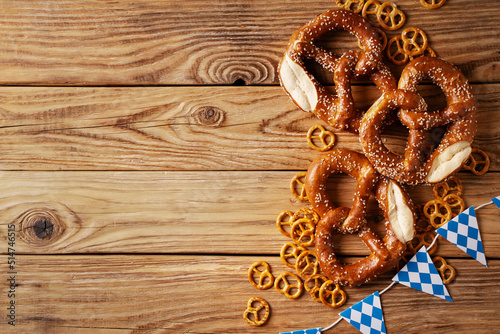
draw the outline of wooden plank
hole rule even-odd
[[[320,326],[324,328],[335,321],[338,313],[376,291],[382,291],[391,281],[392,273],[388,273],[374,282],[358,288],[345,288],[348,298],[346,305],[334,310],[313,301],[306,291],[299,299],[289,300],[275,290],[256,290],[249,284],[246,271],[252,262],[263,259],[269,263],[275,276],[288,269],[275,257],[195,256],[121,255],[91,256],[87,255],[57,256],[26,255],[18,256],[15,293],[16,317],[16,328],[6,324],[8,284],[1,284],[2,305],[0,315],[4,320],[0,325],[1,333],[146,333],[277,333],[281,331],[302,329]],[[500,295],[500,260],[490,260],[488,269],[473,260],[449,259],[457,271],[457,279],[447,287],[453,299],[453,303],[426,294],[398,284],[381,296],[386,326],[389,333],[425,332],[454,333],[493,333],[500,325],[498,299]],[[255,328],[247,325],[242,317],[248,299],[258,295],[270,303],[271,315],[267,325]],[[343,320],[334,330],[347,333],[358,332]],[[2,273],[7,271],[6,261],[0,261]]]
[[[1,87],[0,92],[0,146],[2,150],[0,169],[5,170],[221,170],[306,170],[310,162],[319,153],[310,149],[305,139],[309,126],[324,123],[310,114],[298,110],[280,87],[163,87],[129,88],[34,88]],[[489,153],[492,162],[491,170],[500,171],[500,140],[498,133],[500,98],[500,84],[473,85],[477,95],[479,112],[478,129],[474,145]],[[357,106],[365,111],[380,95],[374,86],[356,85],[354,90]],[[402,126],[389,129],[384,138],[389,146],[399,151],[406,146],[407,131]],[[357,136],[336,131],[337,146],[361,151]],[[430,106],[437,106],[443,98],[441,91],[434,86],[422,85],[422,92]]]
[[[232,171],[210,172],[31,172],[1,172],[2,190],[0,197],[0,240],[6,240],[8,224],[14,224],[18,233],[17,252],[27,254],[96,253],[165,253],[232,254],[279,254],[281,247],[290,239],[279,233],[275,222],[279,213],[285,210],[295,211],[309,205],[293,198],[289,189],[289,181],[296,172],[242,172]],[[477,177],[460,172],[466,205],[478,205],[489,202],[492,197],[500,195],[500,182],[496,172]],[[487,257],[500,258],[500,235],[497,227],[498,208],[491,204],[477,212]],[[333,178],[329,187],[334,202],[340,206],[351,206],[355,185],[354,179],[341,175]],[[352,235],[339,238],[338,254],[367,255],[368,250],[358,237]],[[413,200],[417,203],[432,199],[431,187],[418,185],[411,192]],[[465,257],[468,256],[444,240],[439,242],[438,253],[444,256]],[[370,220],[381,213],[374,200],[370,205]],[[383,236],[383,224],[376,224],[376,231]]]
[[[164,0],[116,1],[69,0],[53,2],[48,6],[45,0],[2,0],[0,18],[0,62],[2,66],[1,84],[43,84],[71,85],[144,84],[232,84],[239,80],[249,84],[278,84],[276,68],[291,35],[295,30],[325,10],[338,7],[328,0],[316,1],[303,7],[303,1],[260,1],[228,0],[213,2]],[[407,21],[405,27],[418,26],[428,34],[432,46],[441,57],[457,64],[471,80],[479,82],[498,81],[500,77],[497,32],[500,27],[497,18],[500,14],[496,0],[483,0],[480,7],[468,0],[453,0],[438,10],[428,11],[417,2],[400,0],[397,5],[406,13]],[[337,50],[356,45],[350,39],[337,45]],[[389,32],[389,37],[401,32]]]

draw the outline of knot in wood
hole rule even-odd
[[[16,223],[19,227],[19,237],[29,244],[37,246],[45,246],[54,242],[63,234],[66,229],[66,226],[54,211],[46,208],[37,208],[33,209],[30,209],[21,214],[16,220]]]
[[[210,106],[206,106],[198,109],[195,113],[194,117],[197,123],[201,125],[210,126],[219,126],[223,122],[224,118],[224,112],[218,108]]]

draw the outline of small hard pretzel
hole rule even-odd
[[[308,291],[311,295],[312,299],[317,302],[321,302],[320,295],[320,289],[324,282],[328,281],[328,278],[321,274],[315,274],[308,276],[304,282],[304,286],[307,292]]]
[[[442,200],[449,205],[452,211],[452,218],[457,216],[459,214],[465,210],[465,204],[463,199],[459,196],[455,194],[447,194]]]
[[[456,270],[450,265],[445,261],[445,259],[439,256],[434,256],[432,260],[438,272],[439,272],[444,284],[448,284],[450,283],[455,279],[456,275]]]
[[[287,237],[291,237],[290,233],[291,225],[292,225],[294,221],[293,216],[294,214],[290,211],[287,210],[282,212],[277,216],[276,223],[278,229],[280,233]]]
[[[383,3],[378,7],[377,12],[377,20],[381,27],[387,30],[396,30],[403,26],[406,20],[405,14],[397,8],[396,4],[390,1],[388,1]]]
[[[396,271],[400,271],[411,259],[415,254],[414,252],[409,249],[406,249],[403,253],[400,259],[396,265]]]
[[[428,41],[427,36],[424,31],[419,28],[414,27],[410,27],[403,30],[401,36],[403,43],[403,49],[405,53],[412,57],[423,54],[426,49],[428,45]]]
[[[327,151],[332,148],[335,143],[335,135],[330,131],[325,130],[323,126],[319,125],[313,125],[309,130],[307,134],[307,139],[309,146],[313,149],[317,151],[323,152]],[[317,139],[321,142],[322,146],[316,145],[313,139]]]
[[[268,303],[263,299],[259,297],[254,297],[249,300],[247,304],[247,308],[244,312],[243,317],[246,322],[250,325],[255,326],[260,326],[264,324],[268,320],[270,313],[270,308]],[[254,306],[255,303],[258,306]]]
[[[290,234],[293,241],[298,245],[304,247],[308,247],[314,244],[314,236],[316,223],[315,225],[309,218],[301,218],[297,220],[292,224]]]
[[[429,219],[422,214],[422,216],[417,218],[416,225],[416,229],[417,233],[426,232],[432,230],[433,226],[430,223]]]
[[[428,46],[427,47],[421,55],[411,56],[409,56],[409,60],[411,61],[415,58],[419,56],[423,55],[431,57],[437,57],[437,56],[434,50]]]
[[[363,76],[378,72],[377,76],[371,78],[383,91],[392,89],[392,81],[385,83],[392,74],[384,68],[378,70],[379,66],[383,67],[382,59],[382,48],[376,31],[364,18],[350,11],[343,9],[337,9],[324,12],[297,30],[291,37],[285,54],[280,62],[278,71],[281,84],[287,94],[296,105],[304,111],[311,112],[328,124],[336,128],[357,131],[356,127],[351,126],[352,119],[358,117],[358,113],[354,105],[351,90],[351,80],[353,76]],[[359,39],[364,48],[357,52],[349,51],[340,57],[321,47],[314,45],[315,41],[328,32],[337,30],[346,30]],[[310,72],[305,65],[304,59],[312,59],[334,74],[334,78],[336,95],[329,92]]]
[[[258,289],[263,290],[267,289],[273,286],[274,282],[274,278],[271,272],[270,266],[267,262],[261,261],[257,261],[251,265],[248,271],[248,277],[251,285]],[[255,273],[258,277],[257,283],[255,280]],[[263,266],[263,269],[258,269]]]
[[[324,282],[321,287],[319,292],[319,296],[322,303],[327,306],[333,308],[337,308],[341,306],[346,302],[347,298],[346,293],[341,289],[339,285],[330,280]]]
[[[416,254],[421,247],[424,246],[427,248],[427,252],[431,255],[436,251],[438,243],[434,243],[432,247],[430,249],[429,247],[432,243],[434,239],[435,235],[435,233],[431,231],[425,231],[427,232],[422,232],[415,235],[415,236],[408,245],[408,249],[412,255]]]
[[[449,221],[452,217],[452,211],[451,207],[447,203],[440,199],[434,199],[428,202],[427,202],[424,208],[424,214],[429,220],[432,226],[437,229],[442,226]]]
[[[298,172],[291,180],[290,185],[290,189],[293,196],[297,199],[301,201],[308,201],[307,196],[305,190],[305,185],[303,180],[306,174],[306,172]]]
[[[282,261],[286,266],[291,268],[295,268],[295,264],[299,255],[303,252],[306,251],[306,248],[299,246],[298,246],[291,242],[287,242],[289,243],[285,243],[281,249],[280,253],[280,257]],[[289,259],[295,260],[296,261],[292,263]]]
[[[319,263],[323,273],[335,283],[348,286],[356,286],[370,280],[394,267],[406,247],[406,243],[413,238],[414,230],[414,216],[411,203],[408,196],[398,184],[386,178],[381,178],[368,161],[362,154],[348,150],[338,149],[317,157],[310,165],[306,179],[306,187],[310,202],[322,218],[316,227],[315,245]],[[352,264],[342,264],[335,255],[332,238],[334,233],[347,234],[357,233],[372,252],[369,256]],[[336,208],[330,199],[326,187],[326,183],[330,175],[339,172],[343,172],[354,177],[358,182],[352,209],[344,207]],[[365,218],[367,202],[372,194],[376,194],[377,201],[384,211],[386,222],[386,234],[383,240],[379,239],[371,229]]]
[[[465,77],[456,67],[436,57],[421,56],[410,62],[403,70],[397,90],[380,98],[365,114],[360,127],[360,141],[367,157],[377,170],[382,174],[403,183],[415,184],[422,183],[438,183],[458,171],[470,154],[472,141],[476,131],[477,123],[477,112],[475,99],[472,90]],[[392,153],[385,145],[380,138],[381,131],[380,127],[386,117],[396,108],[400,108],[398,115],[400,120],[409,130],[408,144],[404,156]],[[447,97],[447,107],[440,111],[428,112],[426,102],[418,93],[417,84],[426,77],[430,78],[441,87]],[[438,147],[431,154],[426,154],[426,131],[447,124],[447,129]]]
[[[401,35],[396,35],[390,39],[387,45],[386,53],[389,60],[393,63],[397,65],[402,65],[408,62],[409,57],[407,53],[406,54],[403,48],[403,43]]]
[[[289,272],[283,272],[276,278],[274,286],[277,291],[283,293],[287,297],[291,299],[296,299],[302,294],[303,290],[303,283],[300,277],[293,273]],[[289,282],[290,278],[291,279],[297,282],[294,284]]]
[[[431,231],[433,227],[430,223],[429,219],[425,216],[424,211],[423,212],[426,203],[419,203],[415,205],[416,219],[416,223],[415,227],[417,234],[415,237],[420,233]]]
[[[363,8],[365,0],[336,0],[336,4],[340,7],[344,8],[344,9],[352,11],[355,13],[360,13]]]
[[[463,191],[463,187],[461,182],[459,178],[455,176],[452,176],[445,181],[438,183],[433,186],[433,194],[435,198],[442,199],[447,195],[452,193],[458,195],[456,196],[461,196]]]
[[[313,209],[309,208],[302,208],[298,210],[293,214],[292,221],[295,221],[302,218],[307,218],[312,221],[313,224],[315,225],[319,222],[320,218],[319,216]]]
[[[365,3],[361,12],[362,17],[363,17],[369,21],[373,26],[378,27],[380,26],[377,19],[377,12],[379,5],[380,7],[380,2],[376,0],[366,0]],[[369,19],[373,17],[375,15],[374,19]]]
[[[447,1],[445,0],[420,0],[420,3],[425,7],[431,9],[433,9],[441,7]]]
[[[463,166],[464,169],[469,170],[476,175],[482,175],[488,171],[490,165],[490,161],[489,157],[485,152],[481,150],[473,147],[471,153],[468,159]],[[476,159],[475,155],[480,157]]]
[[[297,259],[295,266],[296,271],[301,277],[305,279],[312,275],[318,274],[319,270],[319,265],[316,254],[313,250],[307,250],[301,253],[300,253]]]

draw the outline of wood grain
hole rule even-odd
[[[1,87],[0,92],[0,146],[2,150],[0,169],[5,170],[271,170],[304,170],[318,153],[310,149],[305,139],[309,126],[324,123],[313,116],[297,109],[280,87],[209,87],[59,88]],[[488,153],[492,161],[491,170],[500,171],[500,136],[496,125],[500,120],[500,84],[481,85],[473,85],[477,95],[479,112],[478,131],[474,144]],[[356,85],[354,89],[357,105],[366,110],[380,95],[374,86]],[[384,137],[389,147],[400,150],[406,146],[408,132],[401,126],[388,130]],[[336,131],[337,146],[362,151],[357,136]],[[422,94],[431,106],[439,106],[443,96],[436,86],[422,85]]]
[[[332,0],[304,1],[222,0],[218,1],[142,0],[99,1],[93,0],[0,0],[0,281],[0,333],[83,333],[128,334],[156,333],[273,333],[328,325],[336,320],[340,311],[389,284],[394,271],[360,288],[347,289],[348,303],[335,311],[312,301],[306,293],[297,300],[289,300],[274,290],[257,291],[248,283],[247,270],[253,261],[267,260],[276,276],[286,269],[277,254],[288,239],[279,233],[274,222],[281,210],[295,211],[308,205],[291,197],[288,180],[320,153],[309,149],[304,136],[311,125],[321,123],[313,116],[298,110],[279,86],[276,68],[292,32],[326,9],[338,8]],[[396,0],[408,18],[405,27],[416,26],[425,31],[436,54],[458,66],[473,84],[479,102],[479,129],[473,145],[489,153],[492,163],[489,174],[479,177],[460,171],[466,205],[481,205],[500,193],[500,83],[499,1],[450,0],[439,10],[427,10],[416,0]],[[381,298],[388,333],[495,333],[500,326],[499,310],[500,238],[497,207],[490,205],[476,212],[489,265],[488,269],[442,239],[436,252],[457,269],[458,277],[448,288],[454,304],[397,284]],[[260,328],[249,327],[241,318],[248,299],[257,295],[268,300],[272,308],[270,323]],[[355,180],[343,175],[330,178],[330,193],[338,205],[351,206]],[[356,236],[342,236],[335,240],[339,256],[351,263],[369,252]],[[357,107],[367,109],[380,95],[374,85],[361,79],[353,87]],[[339,53],[356,45],[353,37],[343,31],[327,35],[317,42]],[[406,145],[407,131],[396,124],[382,136],[389,147],[399,152]],[[6,324],[10,276],[16,275],[16,328]],[[424,83],[418,87],[430,106],[441,107],[444,100],[435,86]],[[15,274],[8,266],[8,224],[15,224]],[[336,132],[337,146],[361,151],[357,136]],[[433,196],[428,185],[409,189],[414,202],[426,201]],[[311,65],[318,79],[333,89],[331,75]],[[368,219],[373,222],[381,216],[374,199],[370,201]],[[332,332],[359,333],[342,320]],[[391,66],[397,78],[403,67]],[[383,224],[376,224],[376,232],[383,235]],[[388,32],[389,38],[401,32]]]
[[[6,242],[7,226],[14,223],[18,232],[17,252],[27,254],[96,253],[171,253],[224,254],[279,254],[281,248],[289,239],[279,233],[275,222],[279,213],[284,210],[296,211],[309,205],[293,198],[289,189],[289,181],[295,173],[283,171],[243,172],[234,171],[212,172],[31,172],[3,172],[0,199],[0,237]],[[464,186],[464,199],[467,205],[477,206],[500,194],[500,183],[496,172],[477,177],[464,173],[459,173]],[[492,205],[477,212],[487,257],[500,257],[500,238],[497,226],[498,208]],[[355,183],[350,177],[342,175],[332,179],[329,186],[333,200],[340,206],[351,206]],[[338,237],[338,254],[367,255],[369,250],[355,235]],[[427,186],[418,186],[410,191],[415,204],[432,199],[432,189]],[[442,239],[438,253],[444,256],[467,257],[467,255]],[[373,200],[369,207],[371,220],[382,214]],[[377,231],[383,236],[383,224],[375,224]],[[45,232],[45,222],[50,222],[53,230]]]
[[[40,0],[2,0],[0,18],[0,63],[2,67],[1,84],[110,85],[140,85],[163,84],[171,85],[232,84],[240,80],[247,84],[277,84],[276,66],[285,49],[288,39],[295,30],[325,10],[338,7],[330,0],[314,1],[303,7],[303,1],[250,1],[228,0],[214,2],[192,1],[143,0],[139,2],[129,0],[117,1],[69,0],[48,3]],[[407,26],[418,26],[428,33],[431,45],[441,57],[458,65],[473,82],[495,82],[500,78],[498,49],[500,44],[497,34],[500,24],[497,18],[500,14],[496,0],[483,0],[480,7],[468,0],[454,0],[437,10],[431,11],[422,7],[418,1],[400,0],[397,5],[407,14]],[[352,40],[335,47],[341,49],[351,45]],[[389,33],[390,37],[401,31]]]
[[[349,301],[340,309],[329,309],[311,299],[307,291],[297,300],[289,300],[273,289],[262,291],[255,289],[249,284],[246,271],[252,262],[263,259],[269,263],[275,276],[288,269],[276,257],[193,256],[117,255],[93,256],[86,255],[60,256],[26,255],[18,257],[18,274],[16,282],[17,323],[14,331],[4,323],[0,324],[3,333],[153,333],[276,333],[286,330],[295,330],[320,326],[324,328],[335,321],[338,313],[377,290],[380,291],[390,283],[393,273],[388,273],[375,282],[359,288],[345,289]],[[455,302],[451,303],[398,284],[381,296],[388,333],[417,333],[428,332],[451,333],[492,333],[500,326],[500,320],[494,306],[500,297],[500,261],[491,260],[487,269],[473,260],[452,259],[448,261],[457,269],[458,277],[447,289]],[[242,317],[248,298],[258,296],[267,300],[271,307],[271,316],[267,324],[258,328],[247,326]],[[343,320],[334,330],[347,333],[358,332]],[[2,296],[6,295],[6,284],[1,284],[0,291]],[[0,316],[5,320],[6,308],[1,307]],[[0,264],[1,271],[6,272],[6,264],[4,260]]]

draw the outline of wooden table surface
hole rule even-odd
[[[327,326],[338,319],[338,313],[391,282],[394,270],[360,288],[346,288],[348,303],[334,310],[313,301],[307,293],[292,301],[273,289],[261,291],[250,286],[246,270],[254,261],[267,260],[276,276],[287,269],[278,256],[287,239],[276,230],[275,219],[282,210],[295,211],[309,204],[292,198],[288,181],[320,153],[310,149],[304,137],[309,127],[322,122],[296,108],[279,85],[276,68],[292,32],[320,13],[337,7],[334,1],[260,0],[181,1],[177,0],[59,0],[0,0],[0,257],[0,333],[267,333]],[[477,206],[500,194],[500,7],[497,0],[449,0],[441,9],[427,10],[416,0],[396,0],[408,18],[405,27],[417,26],[425,31],[438,56],[458,66],[471,82],[478,99],[478,130],[473,146],[486,151],[491,159],[490,171],[481,177],[461,170],[465,204]],[[387,333],[494,333],[500,329],[500,210],[491,204],[477,212],[489,268],[485,267],[442,239],[437,252],[457,269],[457,279],[447,286],[454,303],[397,284],[382,297]],[[248,299],[256,295],[269,301],[272,316],[263,327],[250,327],[241,318]],[[334,180],[337,204],[350,206],[355,181],[343,175]],[[357,81],[353,90],[359,105],[367,107],[379,96],[375,85]],[[346,237],[338,252],[352,261],[368,254],[366,247],[353,237]],[[345,32],[324,37],[335,50],[352,47],[354,39]],[[357,136],[336,131],[337,146],[361,151]],[[415,203],[432,199],[432,187],[417,186],[409,190]],[[436,86],[422,84],[422,93],[431,105],[440,103],[442,96]],[[390,130],[385,139],[397,150],[404,147],[407,135]],[[359,332],[343,320],[328,333],[355,333]],[[8,325],[11,303],[15,302],[15,326]],[[11,277],[15,278],[15,297],[9,295]],[[397,78],[403,67],[391,66]],[[324,74],[322,82],[331,84],[331,78]],[[8,232],[14,231],[9,246]],[[389,38],[402,32],[388,32]]]

